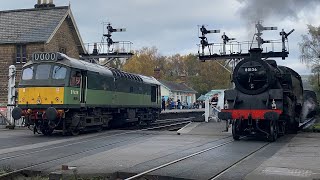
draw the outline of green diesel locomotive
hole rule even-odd
[[[50,135],[55,130],[62,130],[63,134],[70,133],[76,135],[82,131],[94,129],[97,130],[112,126],[116,126],[127,123],[150,123],[158,118],[161,110],[160,84],[157,80],[151,77],[129,73],[80,60],[71,58],[61,53],[34,53],[32,60],[23,66],[21,78],[18,90],[18,106],[13,110],[12,115],[14,119],[20,119],[23,115],[26,126],[33,126],[34,133],[39,132],[45,135]]]

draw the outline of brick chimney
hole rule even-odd
[[[37,5],[36,3],[34,7],[37,8],[50,8],[55,7],[55,4],[53,4],[53,0],[37,0]]]
[[[160,79],[161,77],[160,73],[160,69],[157,65],[154,69],[154,76],[156,79]]]
[[[180,80],[182,83],[186,83],[187,77],[185,74],[181,74],[180,76]]]

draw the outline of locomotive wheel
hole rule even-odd
[[[281,136],[285,135],[286,131],[286,127],[285,123],[281,122],[279,122],[278,124],[278,128],[279,132],[278,130],[278,135]],[[280,130],[281,128],[281,132]]]
[[[240,139],[240,136],[237,131],[237,126],[239,125],[239,121],[238,123],[239,120],[235,120],[234,122],[233,120],[232,127],[232,131],[233,139],[237,141],[241,140]]]
[[[71,129],[71,133],[74,137],[75,136],[79,135],[80,131],[78,128],[74,128],[76,129]]]
[[[52,135],[52,134],[54,130],[55,129],[47,128],[43,128],[45,129],[41,129],[41,131],[43,135],[48,136]]]
[[[287,123],[287,129],[289,134],[297,134],[299,129],[299,123],[295,122],[293,123]]]
[[[299,123],[298,122],[294,122],[293,125],[292,133],[295,134],[297,134],[299,130]]]
[[[273,142],[277,139],[278,131],[277,127],[277,123],[278,122],[274,121],[271,120],[269,124],[269,137],[268,135],[267,139],[269,142]]]
[[[98,126],[96,130],[97,132],[101,132],[103,129],[102,125],[100,126]]]

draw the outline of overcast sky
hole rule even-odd
[[[147,47],[156,46],[160,54],[164,55],[197,53],[198,49],[196,45],[199,42],[197,25],[206,24],[209,29],[219,29],[231,37],[235,37],[239,41],[251,40],[254,28],[250,23],[256,18],[263,18],[264,26],[277,26],[279,31],[269,32],[265,32],[265,39],[280,39],[279,33],[280,29],[284,28],[287,32],[294,28],[296,31],[289,37],[290,49],[289,57],[284,61],[278,60],[279,64],[286,65],[292,68],[301,74],[306,74],[310,72],[305,65],[300,63],[299,59],[299,50],[298,43],[301,42],[301,35],[307,33],[306,25],[309,24],[320,26],[320,0],[241,0],[89,0],[53,0],[57,7],[71,4],[72,11],[74,15],[84,43],[93,42],[99,42],[102,37],[102,22],[111,22],[115,28],[122,27],[128,28],[126,33],[114,33],[113,36],[114,41],[127,40],[133,42],[133,49],[138,49],[142,47]],[[32,8],[37,0],[0,0],[2,2],[0,9],[5,10],[25,8]],[[209,42],[221,42],[220,35],[208,35]]]

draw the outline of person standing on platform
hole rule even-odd
[[[165,111],[165,107],[166,103],[164,96],[162,96],[162,110]]]
[[[218,94],[214,94],[211,100],[211,103],[213,107],[217,107],[218,99]]]
[[[171,98],[168,98],[167,105],[168,103],[168,109],[171,110],[172,109],[171,104]]]

